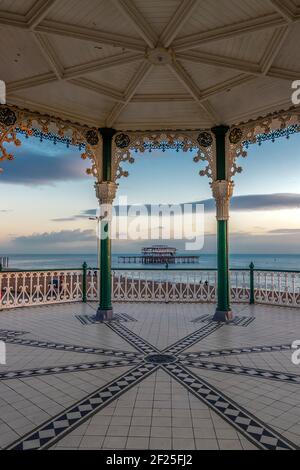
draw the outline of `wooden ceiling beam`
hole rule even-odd
[[[262,59],[260,63],[261,70],[264,75],[266,75],[272,66],[284,43],[290,31],[290,26],[284,26],[275,30],[269,43],[266,49]]]
[[[29,28],[34,29],[47,15],[53,7],[54,7],[58,0],[37,0],[36,2],[26,16],[26,20]]]
[[[177,53],[176,56],[177,60],[188,61],[201,64],[201,63],[209,65],[231,69],[255,76],[264,76],[275,78],[280,78],[286,80],[295,80],[298,74],[298,80],[300,75],[300,72],[287,70],[271,66],[264,74],[261,65],[237,59],[214,55],[205,52],[195,51],[194,50],[190,52],[186,51],[185,53]],[[274,49],[273,53],[275,53]]]
[[[112,0],[114,4],[119,10],[130,22],[133,27],[146,43],[150,48],[155,48],[158,41],[158,37],[155,33],[152,27],[148,23],[142,14],[135,5],[132,0]]]
[[[65,37],[87,41],[95,43],[105,44],[117,47],[123,48],[140,52],[144,52],[145,48],[144,42],[135,38],[129,37],[123,35],[95,30],[87,28],[48,20],[44,20],[36,27],[36,31],[49,34],[53,34]]]
[[[143,54],[128,52],[129,53],[116,54],[116,55],[94,60],[87,63],[69,67],[64,69],[63,74],[63,79],[71,79],[81,77],[88,74],[108,69],[112,67],[120,66],[132,63],[143,60],[144,56]]]
[[[55,74],[56,74],[58,80],[63,79],[64,70],[63,66],[60,61],[54,49],[47,36],[39,33],[34,33],[33,37],[45,58]]]
[[[2,25],[14,27],[24,29],[28,29],[28,26],[27,21],[25,17],[21,15],[0,10],[0,24]]]
[[[89,80],[82,78],[73,79],[69,80],[69,84],[70,83],[74,85],[104,96],[113,101],[118,102],[125,103],[125,99],[123,93],[117,90],[112,87],[105,85]]]
[[[168,24],[165,29],[160,38],[160,43],[164,45],[165,48],[169,47],[177,35],[184,26],[186,22],[191,16],[196,8],[199,4],[199,0],[182,0],[178,8]]]
[[[125,107],[129,104],[136,91],[147,76],[153,67],[148,61],[144,60],[137,72],[133,77],[129,83],[126,89],[125,94],[125,103],[117,103],[113,108],[109,114],[106,120],[106,127],[112,127]]]
[[[296,19],[294,11],[290,2],[291,1],[279,0],[268,0],[274,8],[285,20],[289,22],[293,22]]]
[[[200,64],[204,64],[218,67],[227,68],[246,73],[257,75],[261,75],[261,70],[259,64],[254,63],[224,56],[220,56],[213,54],[196,50],[180,52],[175,55],[177,59],[191,62]]]
[[[212,121],[213,124],[218,124],[219,120],[215,112],[205,98],[204,99],[200,90],[189,75],[184,68],[178,61],[174,60],[173,63],[168,65],[168,67],[182,84],[191,95],[199,106],[202,108]]]
[[[175,102],[193,102],[194,100],[191,96],[190,94],[135,94],[131,100],[131,102],[142,103],[154,103]]]
[[[196,48],[201,45],[231,38],[240,36],[246,34],[286,25],[286,21],[282,16],[277,13],[273,13],[268,15],[263,16],[248,20],[243,21],[229,25],[220,27],[207,31],[186,36],[175,40],[173,44],[173,49],[178,52]]]
[[[11,82],[6,83],[7,93],[10,93],[30,88],[32,88],[57,81],[57,77],[56,76],[53,72],[48,72],[50,73],[46,73],[35,76],[30,77],[26,79],[19,80]]]

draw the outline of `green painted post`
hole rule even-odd
[[[111,295],[111,291],[112,287],[111,282],[111,240],[109,235],[110,229],[110,223],[104,220],[101,224],[101,233],[106,233],[107,237],[102,237],[100,241],[100,298],[100,302],[97,314],[97,320],[100,321],[112,319],[113,313]],[[112,177],[112,141],[113,137],[116,133],[116,130],[111,128],[102,128],[98,130],[102,136],[103,144],[103,159],[102,174],[103,182],[110,182]]]
[[[83,270],[82,279],[82,299],[83,303],[87,303],[87,264],[85,261],[82,266],[82,272]]]
[[[230,304],[230,278],[229,267],[228,244],[228,220],[220,219],[218,217],[217,224],[217,254],[218,276],[218,290],[217,309],[213,321],[224,322],[231,318],[232,314]],[[216,164],[217,182],[226,181],[227,177],[226,170],[226,135],[229,129],[229,126],[219,126],[212,129],[212,131],[215,135],[216,139]]]
[[[217,312],[221,312],[221,317],[223,313],[223,319],[226,319],[225,316],[230,310],[229,282],[229,272],[228,249],[228,221],[218,221],[217,235],[218,255],[218,299]]]
[[[253,262],[252,261],[249,267],[250,269],[250,305],[254,305],[255,303],[254,286],[254,269],[255,267]]]

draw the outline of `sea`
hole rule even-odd
[[[98,266],[96,254],[77,254],[5,254],[9,259],[9,269],[26,270],[80,268],[85,261],[90,269]],[[231,254],[230,259],[230,267],[233,269],[238,268],[247,269],[252,261],[257,269],[281,270],[300,271],[300,254]],[[207,269],[210,268],[215,269],[217,266],[217,258],[215,254],[205,254],[199,253],[199,261],[197,264],[183,265],[176,265],[176,268],[184,270],[191,268]],[[127,268],[132,269],[144,267],[140,264],[125,264],[119,262],[119,256],[129,255],[133,256],[133,253],[120,253],[112,255],[112,268]],[[152,267],[159,268],[159,264]],[[151,264],[146,266],[151,269]],[[183,255],[188,253],[177,253]],[[164,268],[164,264],[160,267]]]

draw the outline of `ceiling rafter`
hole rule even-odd
[[[279,68],[272,66],[268,72],[268,76],[274,78],[291,81],[298,80],[299,80],[300,72],[299,72],[292,70],[287,70]]]
[[[184,61],[192,62],[201,64],[201,63],[214,66],[231,69],[249,74],[256,76],[260,76],[264,75],[262,70],[261,65],[250,62],[232,58],[221,56],[214,55],[209,53],[197,51],[193,50],[194,51],[188,52],[188,51],[176,54],[177,59]],[[265,75],[268,77],[276,78],[280,78],[286,80],[295,80],[294,76],[300,76],[300,72],[294,71],[290,71],[283,69],[271,66],[268,70]]]
[[[52,45],[46,35],[43,35],[39,33],[35,33],[33,36],[35,40],[43,55],[52,69],[56,75],[58,80],[63,79],[64,70],[63,66],[60,61]]]
[[[17,14],[4,11],[0,11],[0,24],[24,29],[28,29],[28,26],[26,18],[22,15]]]
[[[135,94],[131,100],[131,102],[149,103],[172,102],[192,102],[194,101],[193,97],[189,94]]]
[[[65,119],[74,122],[80,122],[85,125],[96,127],[104,126],[104,121],[100,123],[98,117],[97,119],[75,112],[67,111],[64,107],[64,109],[54,106],[45,105],[37,102],[19,97],[18,95],[10,94],[7,99],[8,104],[20,106],[22,108],[28,108],[32,109],[37,112],[55,117],[59,116],[61,119]]]
[[[265,16],[243,21],[229,25],[216,28],[208,31],[197,33],[180,38],[174,41],[173,48],[176,52],[195,48],[203,44],[211,43],[217,41],[239,36],[246,34],[251,33],[270,28],[273,28],[286,25],[286,21],[282,16],[277,13],[273,13]]]
[[[202,99],[207,99],[213,96],[223,92],[228,92],[232,90],[234,88],[248,83],[256,78],[252,75],[245,74],[241,74],[241,75],[234,77],[216,85],[208,88],[208,89],[202,91]]]
[[[229,57],[221,56],[209,53],[196,50],[180,52],[176,54],[177,59],[202,64],[232,69],[238,71],[251,74],[257,75],[261,74],[260,66],[254,63],[242,60]]]
[[[47,72],[49,73],[46,73],[35,76],[30,77],[26,79],[23,79],[7,83],[6,89],[8,94],[12,92],[14,92],[26,89],[40,86],[49,83],[57,81],[57,79],[56,75],[52,72]]]
[[[184,68],[178,61],[174,60],[173,63],[168,65],[169,68],[177,78],[183,84],[186,89],[192,96],[197,103],[207,114],[214,124],[218,124],[219,120],[212,108],[205,100],[203,100],[202,94],[200,90],[189,75]]]
[[[160,38],[160,43],[162,43],[166,48],[169,47],[186,22],[191,16],[194,11],[196,6],[199,5],[199,0],[182,0],[178,8],[175,13],[166,27]]]
[[[54,7],[58,0],[37,0],[29,12],[27,13],[26,18],[27,23],[29,28],[34,29],[47,15],[53,7]]]
[[[282,47],[290,31],[290,26],[285,26],[275,30],[269,43],[266,49],[260,64],[262,73],[266,76]]]
[[[296,17],[289,1],[287,2],[284,0],[269,0],[269,2],[279,14],[289,22],[293,22],[296,18]]]
[[[140,52],[144,52],[145,46],[144,42],[138,39],[118,34],[100,31],[63,23],[49,20],[43,20],[35,29],[36,31],[51,34],[78,39],[91,42],[110,45]]]
[[[97,83],[93,81],[82,78],[76,78],[78,79],[73,79],[69,80],[69,83],[88,90],[106,97],[113,101],[122,103],[126,101],[125,100],[123,93],[107,85]]]
[[[144,55],[142,54],[129,52],[127,53],[123,53],[99,59],[94,60],[87,63],[77,65],[65,68],[63,72],[63,79],[70,79],[80,77],[90,73],[96,72],[117,66],[125,65],[139,61],[144,60]]]
[[[112,127],[125,107],[127,106],[134,95],[136,91],[143,81],[147,76],[151,70],[153,66],[148,61],[144,60],[137,72],[133,77],[129,83],[126,89],[125,94],[125,103],[117,103],[113,108],[106,119],[106,123],[107,127]]]
[[[150,48],[154,48],[158,41],[158,37],[155,33],[153,29],[148,23],[142,14],[135,5],[132,0],[112,0],[114,4],[119,10],[130,22],[134,28],[137,32],[143,39]]]

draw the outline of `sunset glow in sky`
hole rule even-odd
[[[41,144],[36,138],[24,140],[22,147],[12,150],[16,157],[14,162],[2,162],[3,173],[0,177],[0,207],[1,217],[0,240],[0,253],[93,253],[95,246],[95,223],[87,218],[97,206],[93,185],[93,178],[84,174],[89,162],[81,160],[78,149],[45,141]],[[251,146],[248,151],[248,158],[241,161],[244,171],[235,177],[235,190],[230,221],[231,249],[232,253],[299,253],[300,225],[300,135],[293,135],[288,141],[284,138],[258,146]],[[136,155],[136,163],[128,167],[130,177],[120,180],[119,195],[127,196],[129,204],[187,203],[205,201],[205,240],[204,253],[215,253],[215,241],[216,219],[208,179],[199,176],[200,165],[193,162],[193,153],[154,151],[150,154]],[[114,242],[115,251],[139,251],[140,245],[134,242],[124,243]]]

